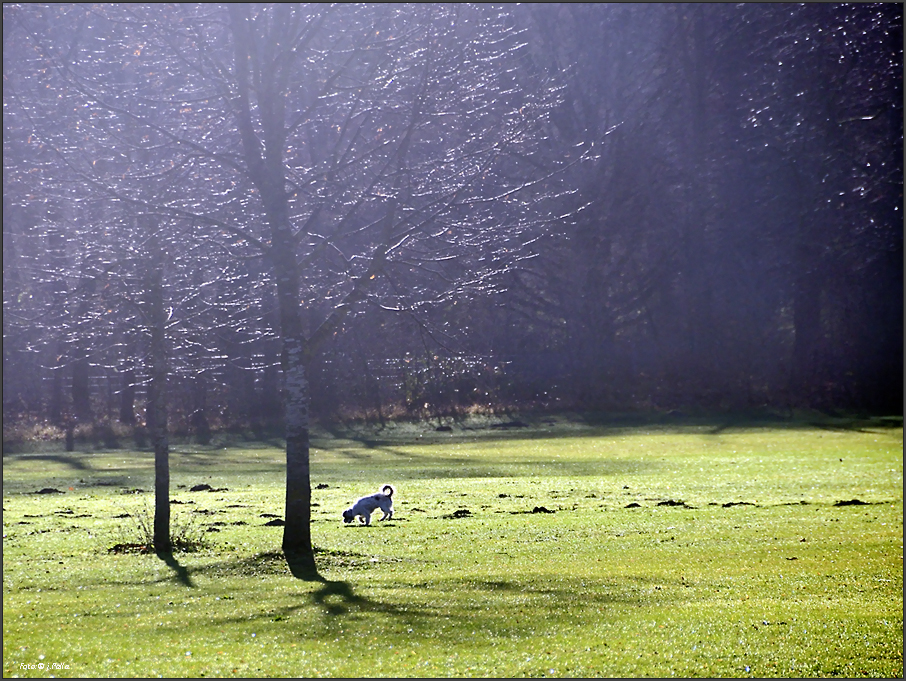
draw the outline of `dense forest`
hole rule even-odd
[[[903,9],[901,4],[815,4],[235,5],[4,4],[3,411],[5,426],[40,423],[70,431],[105,424],[153,433],[155,424],[206,441],[216,429],[290,427],[287,438],[306,438],[309,407],[314,418],[449,418],[476,410],[543,409],[746,411],[808,408],[903,413]]]

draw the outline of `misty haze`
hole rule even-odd
[[[393,432],[431,443],[520,442],[635,426],[707,427],[712,436],[740,423],[833,431],[903,433],[903,17],[901,4],[173,4],[8,4],[4,4],[3,455],[40,471],[92,469],[92,456],[122,451],[117,487],[148,495],[147,542],[189,589],[193,573],[175,559],[174,494],[203,482],[224,495],[235,483],[184,477],[205,456],[211,471],[244,470],[229,448],[247,442],[281,452],[271,534],[295,577],[316,583],[339,556],[319,531],[346,506],[392,482],[397,509],[381,527],[426,515],[468,524],[482,507],[414,498],[414,480],[427,479],[431,493],[453,494],[427,453],[396,479],[374,479],[355,466]],[[662,490],[648,499],[686,509],[760,502],[761,496],[687,500]],[[510,523],[559,511],[551,497],[500,515]],[[101,480],[83,471],[80,483],[48,478],[39,486],[67,496]],[[330,478],[327,451],[344,452],[351,437],[348,478]],[[501,458],[477,473],[460,459],[463,480],[508,475]],[[318,602],[362,606],[347,585],[323,592]],[[505,486],[486,492],[496,505],[521,497]],[[123,472],[138,460],[148,464],[140,482]],[[544,672],[505,667],[484,669],[489,675]],[[635,482],[621,479],[611,493],[629,496]],[[866,502],[869,493],[854,491],[842,500]],[[534,461],[543,447],[510,462]],[[645,496],[619,498],[645,508]],[[545,490],[580,489],[561,481]]]

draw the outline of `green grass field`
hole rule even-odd
[[[313,530],[322,582],[295,580],[279,551],[282,527],[264,525],[283,510],[283,452],[267,445],[174,446],[171,460],[175,524],[189,524],[210,546],[167,563],[154,555],[108,552],[109,547],[138,540],[136,515],[151,504],[152,454],[132,451],[40,452],[4,455],[4,553],[3,668],[6,677],[418,676],[901,677],[903,644],[902,421],[732,427],[716,423],[615,426],[562,416],[504,432],[483,428],[442,433],[414,426],[320,436],[313,442]],[[397,487],[395,519],[369,528],[343,525],[339,514],[353,500],[388,481]],[[188,491],[203,482],[218,491]]]

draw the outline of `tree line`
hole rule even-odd
[[[840,408],[902,413],[902,225],[902,6],[898,4],[737,5],[585,4],[474,5],[110,4],[5,4],[4,9],[4,421],[46,421],[72,432],[86,424],[117,421],[137,428],[157,451],[160,488],[167,489],[167,437],[176,428],[204,441],[215,428],[283,426],[288,466],[286,548],[308,551],[308,435],[311,417],[451,417],[475,408],[683,409]]]

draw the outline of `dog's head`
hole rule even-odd
[[[353,521],[355,517],[354,512],[350,509],[346,509],[343,513],[343,519],[344,523],[349,523]]]

